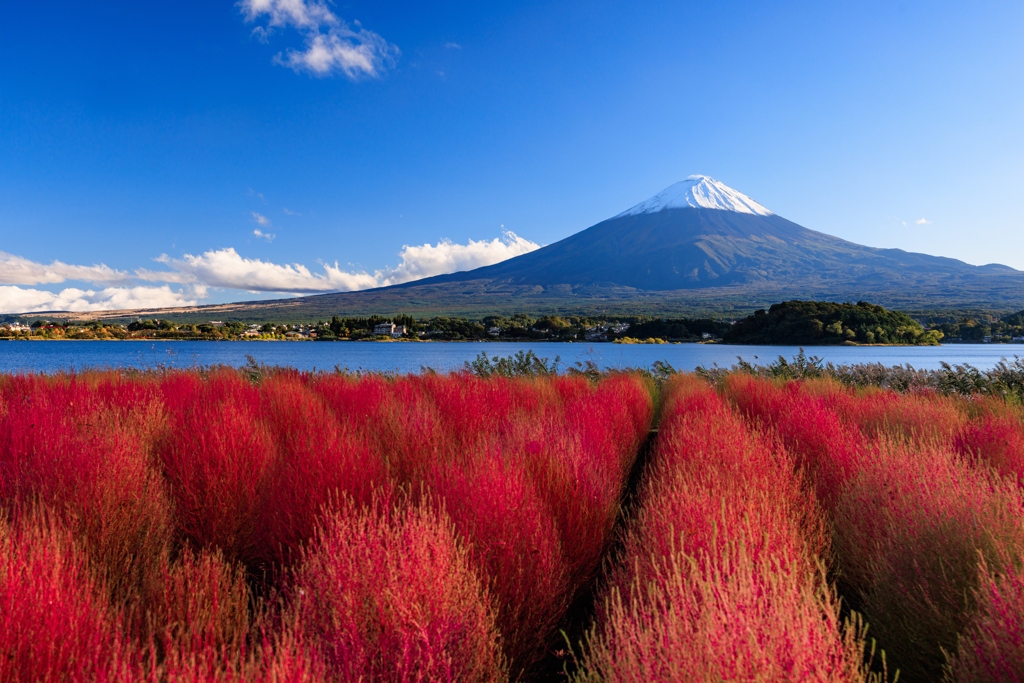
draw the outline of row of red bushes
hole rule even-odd
[[[657,439],[623,543],[621,556],[609,575],[578,679],[584,681],[861,681],[868,677],[860,629],[841,624],[838,600],[825,581],[819,559],[827,550],[828,538],[817,504],[794,465],[793,457],[764,434],[749,430],[742,420],[710,386],[691,376],[677,376],[668,387]]]
[[[257,385],[228,370],[209,373],[179,372],[126,379],[115,374],[7,377],[0,384],[0,498],[5,516],[0,541],[0,680],[303,681],[307,680],[492,681],[518,677],[543,658],[574,595],[594,578],[609,544],[629,471],[654,414],[651,388],[635,376],[612,376],[592,384],[583,379],[481,380],[466,375],[358,378],[277,372]]]
[[[678,375],[662,389],[659,431],[623,526],[615,528],[634,461],[653,420],[655,387],[637,375],[611,375],[593,383],[581,378],[481,379],[466,375],[357,378],[276,371],[255,383],[231,370],[122,376],[114,373],[0,377],[0,681],[493,681],[529,679],[560,641],[571,601],[598,585],[593,620],[577,651],[577,681],[884,680],[898,667],[901,680],[1024,681],[1024,423],[1017,408],[997,400],[850,390],[829,381],[777,383],[733,373],[717,389],[693,376]]]
[[[832,532],[831,571],[847,604],[862,614],[903,681],[1024,681],[1024,609],[1021,567],[1024,557],[1024,506],[1020,486],[1024,481],[1024,426],[1016,409],[998,401],[948,398],[930,394],[904,395],[874,390],[855,394],[833,383],[812,381],[779,385],[740,374],[726,378],[724,393],[753,424],[771,427],[811,480]]]

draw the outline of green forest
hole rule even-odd
[[[937,345],[944,334],[937,329],[925,330],[922,325],[904,313],[888,310],[880,306],[861,301],[855,304],[825,302],[790,301],[772,305],[767,311],[760,310],[736,323],[724,336],[724,342],[733,344],[794,345],[871,344],[902,345]]]

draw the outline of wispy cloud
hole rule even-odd
[[[260,239],[264,239],[268,242],[272,242],[277,235],[273,233],[268,233],[261,231],[258,227],[252,231],[254,236]]]
[[[463,47],[459,44],[454,42],[447,42],[443,44],[446,49],[452,49],[461,50],[462,48]]]
[[[265,227],[269,227],[271,224],[271,220],[267,217],[257,212],[253,211],[251,214],[255,222],[261,226]]]
[[[283,213],[288,216],[301,216],[302,214],[298,212],[294,211],[291,210],[286,207],[285,206],[282,210]]]
[[[923,217],[919,219],[914,222],[918,225],[927,225],[931,224],[931,221],[927,220],[927,219]]]
[[[400,53],[399,49],[375,32],[362,28],[357,21],[352,28],[333,13],[323,0],[242,0],[239,4],[247,22],[264,22],[254,28],[253,35],[266,42],[275,30],[293,27],[303,34],[305,46],[302,50],[290,49],[275,56],[276,63],[317,76],[327,76],[341,73],[351,79],[363,77],[375,78],[394,65]]]

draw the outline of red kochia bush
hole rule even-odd
[[[1007,561],[1019,562],[1024,550],[1024,508],[1019,491],[985,468],[975,468],[939,440],[903,433],[898,440],[879,433],[873,440],[855,434],[828,405],[828,398],[805,390],[797,382],[782,386],[746,377],[732,376],[726,381],[726,393],[751,416],[774,427],[791,453],[806,466],[831,517],[838,580],[851,606],[863,613],[878,641],[901,671],[901,680],[928,681],[939,679],[948,653],[956,649],[958,635],[975,613],[974,595],[980,580],[979,559],[1001,572]],[[865,415],[854,403],[843,408],[848,416]]]
[[[581,378],[522,380],[495,378],[486,380],[463,374],[445,376],[428,374],[394,379],[319,377],[312,384],[342,422],[365,434],[373,452],[385,462],[392,477],[415,497],[426,496],[444,506],[459,534],[469,542],[473,563],[495,597],[504,648],[514,672],[526,669],[540,656],[575,593],[596,573],[603,551],[608,547],[627,476],[652,416],[652,397],[639,378],[627,375],[609,377],[594,385]]]
[[[625,535],[620,563],[611,572],[577,679],[584,681],[717,681],[728,680],[801,681],[805,680],[856,681],[866,677],[861,662],[863,643],[856,633],[843,634],[836,601],[818,573],[816,562],[826,540],[814,501],[804,492],[787,455],[749,432],[707,384],[691,376],[677,376],[668,388],[658,439],[640,490],[638,508]]]
[[[552,383],[564,408],[557,412],[545,411],[532,420],[519,420],[516,425],[522,464],[539,484],[540,493],[555,512],[571,584],[578,587],[591,579],[610,543],[621,497],[643,435],[651,423],[652,407],[648,391],[634,376],[612,375],[592,388],[578,379],[562,378]]]
[[[1002,475],[1011,477],[1024,486],[1024,425],[1018,417],[1010,414],[986,414],[965,425],[953,441],[956,450],[967,457],[980,459],[982,464],[993,468]]]
[[[955,652],[958,636],[971,620],[976,608],[974,594],[982,578],[978,561],[985,561],[994,571],[1003,572],[1024,557],[1024,503],[1016,486],[1005,481],[986,468],[976,468],[948,450],[936,445],[912,447],[905,443],[880,442],[851,481],[835,509],[834,543],[842,579],[853,605],[862,610],[871,626],[871,631],[901,670],[901,680],[938,680],[946,659],[944,652]]]
[[[286,562],[300,544],[312,538],[317,517],[326,504],[343,494],[362,504],[368,504],[374,492],[386,487],[388,479],[383,459],[369,451],[365,439],[350,426],[336,417],[320,396],[314,393],[297,373],[279,373],[263,381],[259,388],[264,416],[276,448],[268,485],[256,519],[259,539],[257,552],[266,561]]]
[[[947,441],[955,435],[968,416],[962,399],[925,391],[905,393],[874,387],[855,389],[846,386],[833,379],[822,378],[802,381],[789,387],[801,393],[818,397],[847,424],[857,428],[869,439],[885,437],[898,438],[919,442]]]
[[[276,457],[273,439],[262,420],[258,390],[234,371],[220,370],[212,373],[205,381],[194,373],[173,373],[161,384],[169,416],[168,430],[159,446],[159,454],[175,505],[178,534],[200,548],[213,547],[221,549],[229,559],[253,562],[263,556],[256,519],[263,504]]]
[[[312,546],[304,552],[289,593],[297,611],[295,623],[326,664],[329,681],[458,682],[474,683],[495,682],[506,679],[488,592],[472,568],[471,560],[447,518],[420,504],[401,510],[379,504],[370,509],[344,505],[327,516]]]
[[[154,657],[147,658],[147,680],[180,683],[313,683],[325,680],[325,670],[322,663],[296,633],[294,623],[269,615],[259,602],[255,615],[251,608],[254,603],[240,566],[225,561],[218,552],[203,551],[197,554],[186,548],[179,560],[166,566],[161,594],[153,600],[152,623]]]
[[[41,515],[26,515],[12,528],[0,520],[0,680],[11,683],[103,683],[130,680],[140,673],[136,664],[122,640],[120,619],[89,574],[85,556],[58,523]]]
[[[165,485],[151,458],[150,444],[163,419],[154,382],[126,379],[109,372],[85,376],[14,376],[3,384],[6,408],[0,422],[0,503],[15,515],[42,503],[61,519],[90,558],[114,598],[127,603],[151,591],[159,577],[159,562],[170,540],[172,510]]]
[[[1012,566],[1000,577],[988,571],[983,571],[977,595],[978,606],[974,617],[963,633],[955,656],[946,671],[946,680],[957,683],[1024,682],[1024,572]]]
[[[174,669],[203,662],[207,667],[233,657],[227,654],[244,652],[251,627],[249,609],[251,597],[240,568],[227,563],[216,552],[204,551],[197,554],[186,548],[177,562],[165,565],[160,594],[154,601],[156,607],[150,615],[155,622],[152,628],[165,659],[165,668]]]
[[[483,453],[484,457],[457,466],[438,464],[426,478],[428,491],[442,501],[459,534],[471,543],[472,560],[480,575],[488,578],[497,608],[497,620],[505,649],[513,667],[526,668],[544,652],[545,643],[568,607],[574,588],[570,584],[563,549],[555,521],[531,479],[525,472],[494,454]]]
[[[436,509],[486,598],[489,639],[471,635],[457,646],[478,653],[496,645],[497,669],[518,678],[560,641],[556,630],[569,604],[597,573],[612,536],[626,479],[652,418],[652,397],[643,381],[626,374],[590,382],[582,378],[482,379],[467,375],[355,378],[274,371],[253,381],[234,370],[163,372],[130,377],[114,373],[0,378],[0,512],[16,522],[41,505],[66,529],[82,559],[82,575],[102,590],[147,680],[200,681],[318,680],[326,677],[320,631],[304,629],[293,611],[280,616],[262,600],[278,597],[298,558],[311,562],[315,530],[341,499],[353,515],[378,501],[409,500],[414,509]],[[400,510],[391,510],[398,528],[411,528]],[[434,556],[423,550],[415,561],[429,564]]]
[[[828,511],[841,494],[846,483],[859,467],[865,445],[863,437],[856,428],[845,425],[836,413],[829,409],[825,398],[802,392],[799,383],[793,382],[784,385],[740,373],[727,375],[723,392],[753,424],[771,428],[779,437],[800,468],[807,472],[822,504]]]

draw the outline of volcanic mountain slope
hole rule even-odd
[[[805,228],[777,215],[738,192],[706,176],[692,176],[627,211],[558,242],[522,256],[495,265],[403,285],[408,288],[433,283],[484,280],[523,285],[617,286],[649,291],[687,290],[732,285],[792,284],[798,281],[838,284],[847,289],[860,283],[870,285],[881,279],[892,284],[924,280],[1019,273],[1005,266],[973,266],[957,260],[902,251],[867,247]]]
[[[498,264],[374,290],[318,295],[294,299],[146,312],[179,319],[305,320],[332,315],[394,314],[483,316],[492,313],[526,313],[731,315],[745,313],[785,299],[867,300],[892,308],[919,312],[941,310],[1006,311],[1024,308],[1024,273],[1002,265],[973,266],[961,261],[900,250],[866,247],[803,227],[777,215],[750,198],[707,176],[691,176],[624,212],[558,242]],[[102,317],[139,316],[140,311],[110,313]]]

